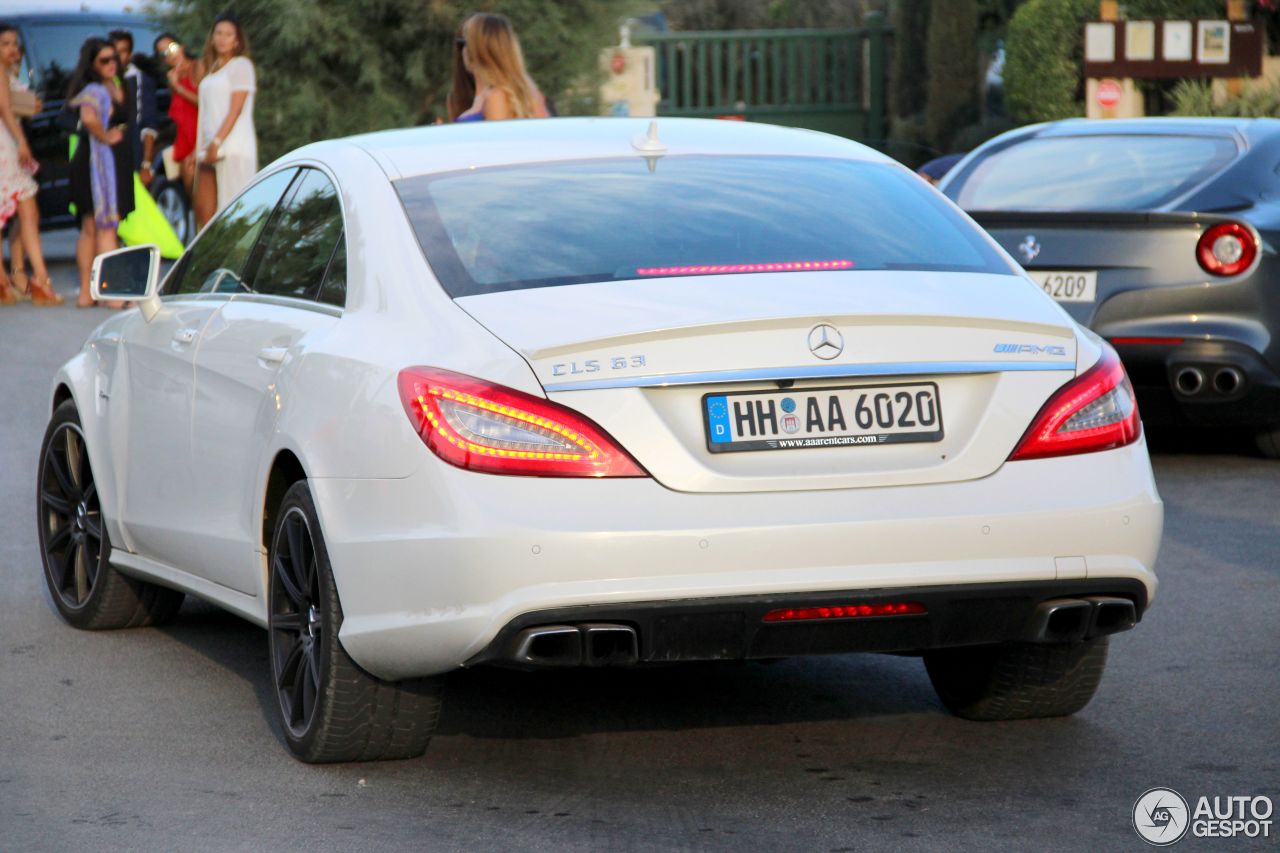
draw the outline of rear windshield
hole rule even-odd
[[[1235,142],[1226,137],[1190,136],[1113,135],[1036,138],[1011,145],[982,159],[946,187],[946,193],[966,210],[1064,211],[1069,210],[1145,210],[1160,207],[1199,185],[1226,166],[1238,154]]]
[[[454,297],[526,288],[662,276],[820,269],[965,271],[1014,274],[1010,267],[975,228],[915,175],[892,164],[794,157],[664,157],[650,163],[640,158],[567,162],[469,170],[400,180],[396,186],[428,261],[446,290]]]

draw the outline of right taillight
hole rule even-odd
[[[1136,441],[1141,433],[1141,425],[1134,392],[1118,356],[1110,347],[1104,347],[1102,356],[1093,367],[1058,390],[1042,408],[1009,458],[1013,461],[1099,451],[1120,447]]]
[[[1245,225],[1235,222],[1222,222],[1207,229],[1201,236],[1197,244],[1196,253],[1198,261],[1204,270],[1213,275],[1225,277],[1237,275],[1250,268],[1257,255],[1258,245],[1254,232]]]

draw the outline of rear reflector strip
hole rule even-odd
[[[1178,337],[1118,337],[1110,339],[1113,345],[1162,345],[1175,346],[1180,345],[1184,342],[1184,338]]]
[[[918,615],[927,613],[925,606],[918,602],[893,602],[891,603],[863,604],[801,608],[788,608],[769,611],[763,618],[763,622],[775,622],[893,616]]]
[[[850,260],[825,260],[823,261],[779,262],[742,264],[669,266],[645,268],[637,268],[636,273],[640,276],[681,276],[747,273],[812,271],[852,269],[855,263]]]

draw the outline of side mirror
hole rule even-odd
[[[94,259],[91,275],[91,293],[94,300],[115,300],[139,304],[146,321],[150,322],[159,310],[160,302],[156,294],[159,282],[160,250],[154,243],[119,249],[99,255]]]

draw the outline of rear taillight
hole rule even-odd
[[[1199,239],[1196,250],[1197,258],[1203,269],[1211,274],[1224,277],[1238,275],[1249,268],[1257,257],[1258,245],[1254,232],[1244,225],[1234,222],[1223,222],[1208,228]]]
[[[600,428],[583,416],[547,400],[468,376],[426,366],[402,370],[398,382],[401,399],[417,433],[434,453],[448,463],[469,470],[512,475],[570,477],[642,477],[648,474]]]
[[[1141,424],[1132,386],[1116,353],[1109,347],[1104,347],[1102,356],[1092,368],[1057,391],[1042,408],[1010,457],[1012,461],[1099,451],[1120,447],[1136,441],[1141,433]]]

